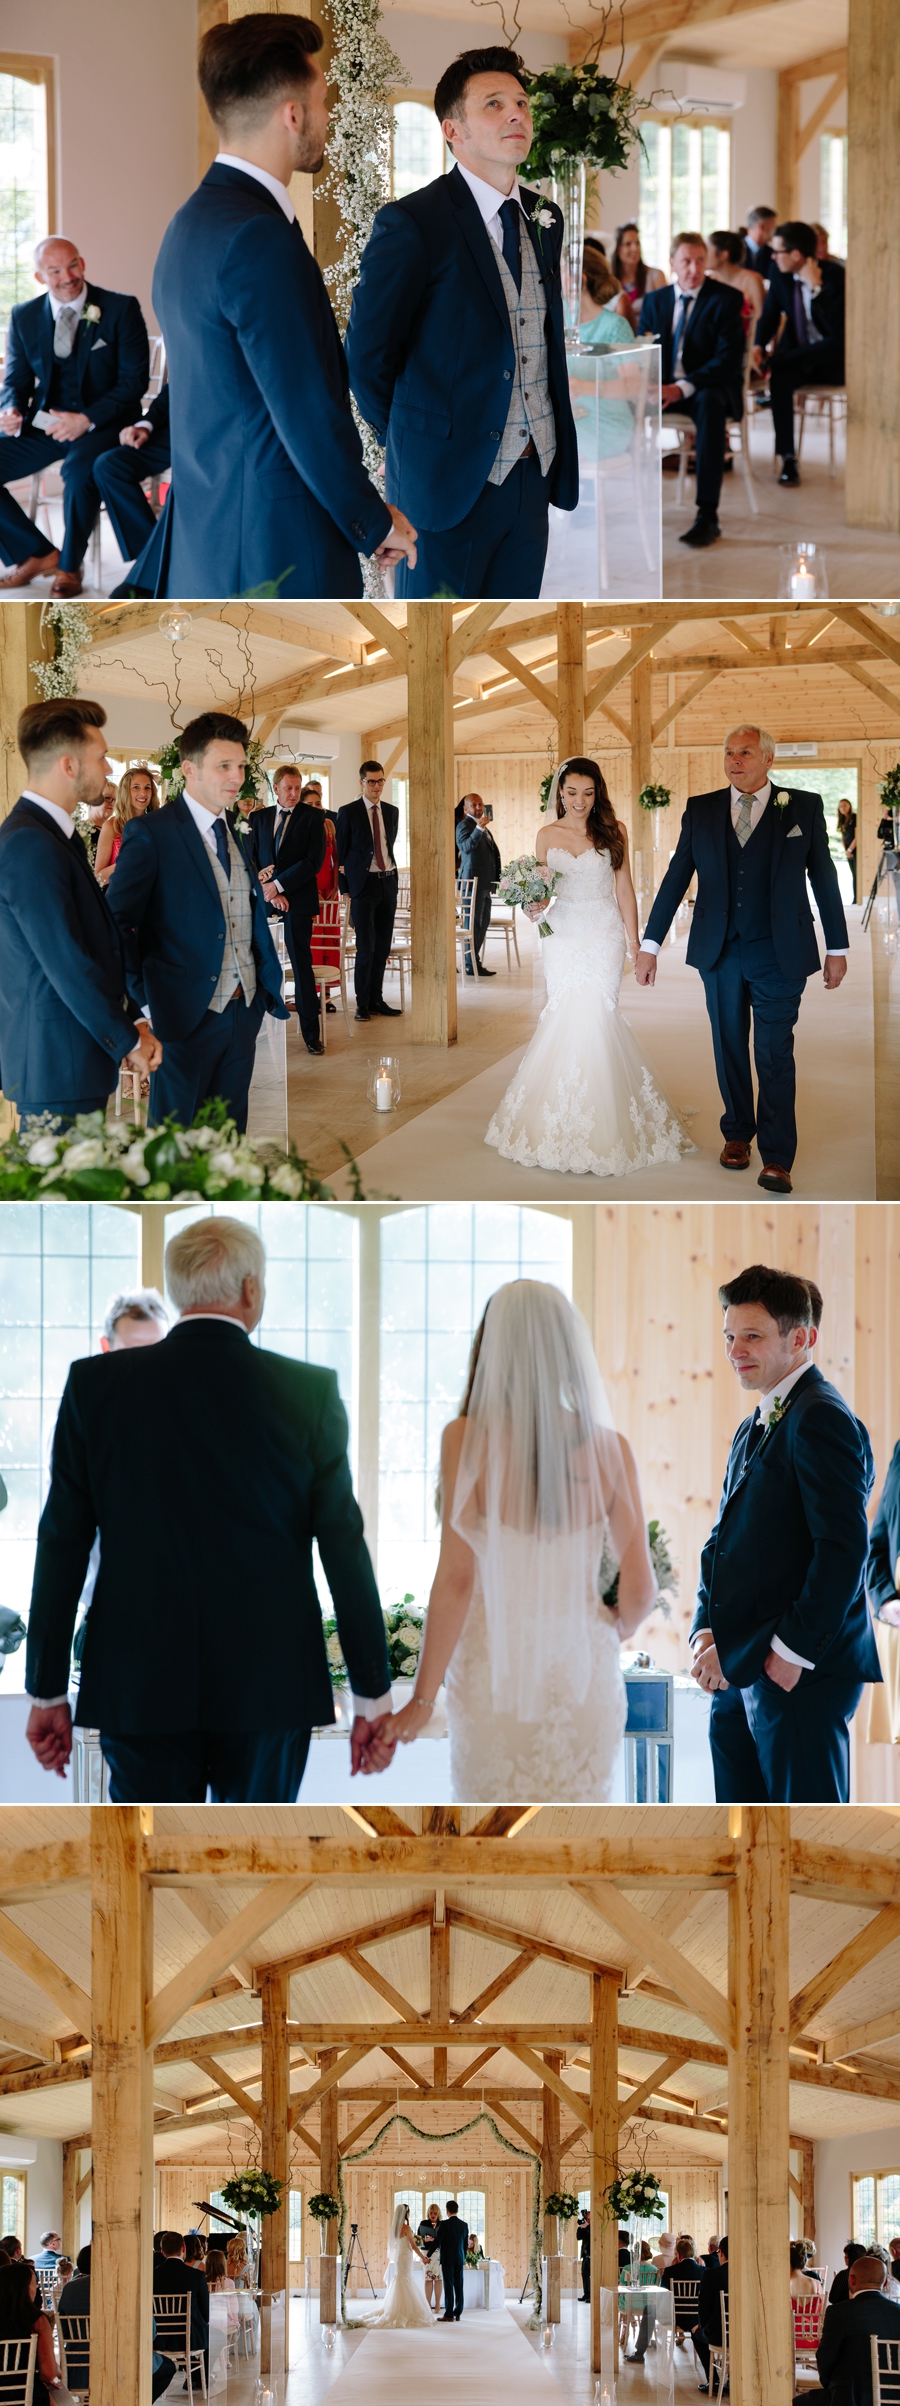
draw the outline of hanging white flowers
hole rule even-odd
[[[326,0],[334,36],[328,74],[338,93],[331,110],[322,193],[333,199],[339,212],[343,247],[339,259],[324,270],[340,328],[346,328],[363,252],[369,239],[377,211],[390,200],[393,133],[393,102],[396,91],[411,80],[382,32],[379,0]],[[373,482],[383,492],[385,452],[372,431],[352,405],[362,443],[365,466]],[[366,593],[381,598],[386,590],[381,572],[369,559],[362,562]]]
[[[50,631],[54,647],[52,657],[31,662],[30,666],[45,700],[78,694],[82,661],[93,640],[94,628],[91,606],[83,603],[50,600],[43,604],[40,622],[41,634]]]

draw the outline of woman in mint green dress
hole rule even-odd
[[[584,243],[581,310],[577,337],[582,347],[631,345],[635,340],[622,287],[612,273],[600,243],[588,235]],[[597,403],[593,375],[582,379],[572,376],[572,401],[580,447],[586,460],[611,458],[627,451],[635,424],[630,403],[611,389],[608,396],[601,391]],[[614,388],[619,379],[620,363],[612,358],[599,366],[599,376]]]

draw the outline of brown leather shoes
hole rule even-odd
[[[758,1179],[758,1185],[770,1192],[784,1196],[792,1194],[792,1182],[789,1172],[779,1164],[765,1163]]]
[[[0,574],[0,586],[7,588],[21,587],[30,583],[37,577],[52,574],[58,566],[59,550],[50,550],[13,565]]]
[[[55,577],[51,586],[51,593],[54,597],[75,598],[83,591],[83,572],[58,572]]]
[[[727,1140],[719,1157],[721,1166],[735,1171],[749,1168],[751,1156],[751,1143],[745,1140]]]

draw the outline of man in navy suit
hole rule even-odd
[[[732,1443],[718,1519],[702,1553],[696,1610],[692,1626],[693,1675],[710,1698],[710,1742],[719,1802],[847,1802],[849,1793],[849,1726],[866,1684],[882,1676],[866,1601],[867,1509],[875,1472],[868,1434],[837,1389],[824,1380],[813,1360],[818,1335],[813,1297],[806,1279],[756,1263],[719,1288],[726,1352],[743,1389],[759,1392],[759,1407],[740,1427]]]
[[[382,801],[385,778],[382,765],[375,760],[363,762],[360,772],[361,797],[337,811],[336,836],[340,891],[350,894],[352,920],[356,936],[354,975],[357,1020],[366,1021],[373,1016],[400,1016],[397,1008],[386,1003],[381,989],[392,938],[399,882],[393,850],[399,823],[398,807]]]
[[[817,258],[817,236],[814,227],[799,220],[777,225],[772,241],[772,261],[766,301],[756,329],[755,364],[761,371],[767,367],[766,352],[770,351],[770,391],[776,454],[783,460],[778,483],[797,487],[801,481],[796,456],[794,428],[794,394],[799,387],[817,384],[843,385],[845,369],[845,269],[842,261]]]
[[[871,1531],[868,1570],[868,1590],[871,1604],[877,1618],[900,1628],[900,1441],[894,1449]]]
[[[123,560],[135,562],[156,530],[157,519],[142,489],[144,482],[167,472],[170,466],[169,385],[164,383],[139,420],[120,429],[117,442],[101,453],[94,466],[94,480],[107,511]]]
[[[441,2320],[445,2323],[460,2321],[464,2308],[464,2268],[469,2236],[468,2227],[460,2216],[457,2200],[448,2200],[445,2214],[438,2227],[437,2242],[444,2288],[445,2310]]]
[[[328,123],[325,77],[315,55],[323,39],[320,29],[302,16],[260,13],[210,27],[199,48],[199,84],[222,143],[217,159],[165,233],[154,276],[154,304],[166,341],[171,388],[172,491],[159,589],[175,595],[231,596],[271,585],[280,595],[324,598],[362,595],[360,552],[390,563],[414,549],[413,529],[380,496],[364,468],[361,441],[351,412],[345,357],[321,273],[303,239],[288,188],[293,174],[321,168]]]
[[[772,237],[777,219],[777,211],[762,204],[750,210],[747,220],[746,237],[747,265],[762,276],[764,280],[768,280],[772,267]]]
[[[860,2254],[850,2268],[847,2301],[827,2305],[816,2360],[822,2388],[830,2406],[872,2406],[873,2393],[871,2337],[900,2342],[900,2306],[884,2292],[888,2276],[880,2257]]]
[[[701,234],[681,231],[674,238],[670,255],[673,283],[644,294],[638,328],[640,336],[655,336],[661,344],[661,397],[664,423],[666,408],[691,417],[695,427],[697,518],[679,539],[693,548],[707,547],[721,535],[718,514],[728,418],[741,419],[743,409],[744,338],[741,291],[706,277],[707,246]]]
[[[796,1151],[794,1028],[807,978],[820,969],[818,946],[806,889],[807,876],[819,908],[826,945],[824,986],[834,990],[846,975],[848,938],[836,870],[830,854],[821,796],[799,790],[775,789],[769,777],[776,747],[765,730],[743,726],[732,730],[725,745],[726,788],[688,800],[676,850],[653,904],[636,966],[637,983],[654,984],[659,950],[695,872],[699,881],[686,956],[703,977],[722,1101],[723,1167],[737,1172],[749,1167],[753,1135],[757,1132],[763,1165],[757,1183],[777,1195],[792,1193],[790,1171]],[[749,1046],[751,1015],[759,1096],[754,1108]]]
[[[145,323],[137,299],[88,284],[76,245],[56,236],[37,245],[36,279],[47,287],[44,297],[15,306],[10,317],[4,380],[0,396],[0,557],[11,564],[0,586],[22,586],[57,569],[52,593],[70,597],[81,592],[83,559],[99,506],[93,463],[123,426],[138,417],[149,372],[149,347]],[[65,535],[61,552],[40,532],[5,486],[38,473],[60,459],[62,463]]]
[[[243,842],[225,818],[245,776],[247,732],[242,721],[212,710],[190,723],[179,738],[185,790],[164,809],[129,823],[108,889],[109,902],[124,936],[130,988],[145,1003],[155,1031],[166,1047],[162,1067],[151,1080],[150,1117],[156,1123],[170,1114],[189,1127],[205,1099],[222,1097],[241,1132],[245,1131],[257,1035],[265,1012],[286,1019],[281,973],[269,929],[263,892]]]
[[[255,862],[269,907],[283,914],[286,946],[294,974],[295,1000],[303,1039],[310,1054],[322,1055],[317,991],[311,956],[311,932],[318,913],[318,872],[325,858],[326,826],[324,815],[301,800],[303,778],[294,764],[282,764],[275,773],[276,806],[254,814],[252,825]]]
[[[109,773],[104,740],[105,710],[89,699],[67,698],[32,704],[18,718],[17,739],[30,782],[0,828],[0,1077],[5,1098],[17,1105],[22,1120],[47,1112],[71,1122],[78,1114],[104,1110],[123,1063],[152,1070],[161,1058],[161,1048],[127,994],[125,962],[119,930],[74,823],[76,808],[98,800]]]
[[[574,511],[579,493],[577,445],[565,355],[560,268],[562,213],[516,179],[532,143],[532,118],[519,55],[497,47],[463,53],[438,81],[433,105],[456,163],[451,173],[379,211],[362,261],[346,338],[352,386],[360,411],[386,445],[386,491],[413,519],[419,531],[417,566],[399,568],[394,590],[408,597],[537,597],[548,547],[548,504]]]

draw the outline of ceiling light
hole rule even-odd
[[[158,625],[160,632],[168,636],[173,643],[181,643],[187,638],[192,626],[192,611],[179,607],[164,610],[160,615]]]

